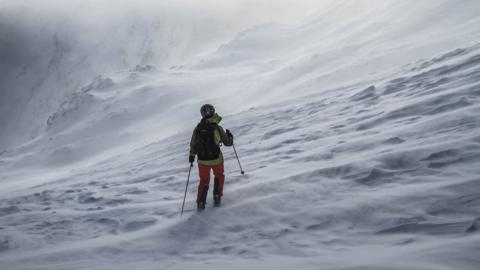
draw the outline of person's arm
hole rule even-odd
[[[218,126],[218,130],[220,134],[220,136],[222,143],[226,146],[232,146],[233,144],[233,136],[229,136],[225,131],[219,124]]]
[[[196,138],[196,128],[195,128],[192,135],[190,145],[190,151],[189,155],[195,157],[196,153],[197,155]]]

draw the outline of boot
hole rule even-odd
[[[216,176],[214,179],[214,198],[213,196],[214,202],[214,206],[219,206],[221,202],[221,196],[219,195],[218,188],[218,179]]]
[[[202,194],[202,199],[201,197],[199,201],[197,201],[197,210],[200,211],[204,210],[206,205],[206,200],[208,193],[209,186],[205,186],[205,187]]]
[[[203,202],[197,202],[197,211],[203,211],[205,208],[205,202],[201,201]]]
[[[221,202],[221,196],[217,194],[214,194],[214,206],[219,206]]]

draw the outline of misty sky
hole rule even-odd
[[[232,40],[237,33],[256,25],[273,22],[291,24],[299,23],[329,1],[293,0],[139,0],[132,1],[97,0],[0,0],[0,125],[11,133],[0,136],[0,145],[6,144],[23,136],[27,139],[44,129],[45,122],[69,93],[76,90],[96,75],[111,71],[124,70],[139,64],[150,64],[159,67],[182,64],[198,54],[211,51]]]
[[[233,21],[236,20],[242,21],[247,20],[259,21],[266,20],[272,20],[282,22],[291,22],[302,18],[318,9],[329,1],[299,0],[201,0],[164,0],[160,1],[150,0],[127,0],[123,1],[107,0],[39,0],[34,1],[24,0],[0,0],[4,12],[10,8],[29,10],[34,10],[38,12],[48,12],[51,16],[74,15],[69,19],[82,19],[81,16],[101,15],[120,16],[127,14],[145,15],[160,12],[166,10],[188,13],[192,15],[219,16],[224,16]]]

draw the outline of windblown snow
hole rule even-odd
[[[480,266],[480,22],[480,2],[471,0],[342,1],[304,2],[305,7],[317,7],[314,13],[297,8],[300,19],[280,20],[281,11],[254,23],[227,24],[231,18],[206,19],[198,10],[181,9],[189,1],[181,1],[155,24],[156,19],[136,20],[146,9],[137,9],[131,19],[119,22],[114,15],[97,33],[121,25],[116,33],[89,41],[75,42],[82,35],[69,30],[92,27],[94,16],[75,26],[43,26],[44,34],[34,38],[47,51],[46,56],[24,44],[30,36],[17,29],[32,27],[28,22],[15,28],[7,23],[0,25],[1,88],[0,181],[0,269],[316,269],[477,270]],[[190,180],[184,216],[179,216],[188,174],[188,150],[191,133],[199,118],[199,107],[211,102],[223,117],[222,126],[231,130],[245,175],[241,175],[233,150],[224,146],[226,182],[222,207],[214,208],[210,193],[206,211],[197,214],[195,200],[198,175],[194,166]],[[10,3],[1,14],[5,23],[9,17]],[[15,61],[19,51],[32,53]],[[185,15],[196,14],[190,21]]]

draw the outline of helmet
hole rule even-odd
[[[215,109],[213,105],[209,104],[206,104],[201,107],[200,111],[203,118],[209,118],[215,115]]]

